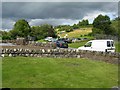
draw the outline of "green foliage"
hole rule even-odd
[[[72,27],[74,28],[72,29],[78,29],[79,28],[78,24],[74,24]]]
[[[114,35],[119,36],[120,39],[120,29],[119,25],[120,23],[120,19],[119,18],[115,18],[117,19],[110,21],[112,22],[111,26],[114,30],[113,34],[114,32]]]
[[[31,35],[30,33],[31,36],[36,38],[36,40],[44,39],[46,37],[57,37],[56,33],[52,25],[44,24],[45,25],[37,26],[33,26],[31,29]]]
[[[9,32],[4,31],[0,31],[0,37],[2,37],[2,40],[10,40],[11,38],[11,36]]]
[[[91,25],[90,25],[88,20],[82,20],[81,22],[80,20],[78,24],[74,24],[73,26],[67,25],[61,25],[54,27],[57,29],[59,29],[59,31],[63,31],[70,32],[74,30],[72,29],[78,29],[82,27],[91,27]]]
[[[58,30],[58,31],[62,31],[69,32],[73,31],[73,28],[69,25],[60,25],[56,27]]]
[[[18,36],[19,37],[28,37],[26,36],[30,35],[31,29],[27,21],[23,19],[21,19],[17,21],[14,25],[14,27],[12,31],[11,32],[12,37],[15,38]]]
[[[93,28],[92,31],[93,35],[98,34],[103,34],[105,32],[102,30],[97,28]]]
[[[36,26],[30,27],[27,21],[23,19],[21,19],[17,21],[14,26],[13,31],[12,29],[9,33],[9,35],[12,39],[16,39],[18,37],[22,37],[27,38],[28,36],[32,36],[33,37],[37,40],[39,40],[49,36],[50,37],[57,37],[56,33],[52,25],[45,24],[40,26]],[[8,39],[5,37],[4,37],[4,38]]]
[[[89,25],[89,24],[88,20],[83,20],[77,24],[80,26],[85,26]]]
[[[111,22],[109,16],[105,15],[106,16],[100,15],[94,19],[93,24],[93,32],[94,34],[97,33],[110,35],[113,34],[113,28],[109,25],[111,25]],[[95,32],[95,30],[96,30],[96,31]]]
[[[77,29],[83,27],[91,27],[91,25],[90,25],[88,20],[82,20],[81,22],[80,20],[78,24],[74,24],[72,27],[74,28],[72,29]]]
[[[120,54],[120,41],[117,41],[115,42],[116,52],[119,52]]]

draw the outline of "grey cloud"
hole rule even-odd
[[[15,22],[15,21],[12,20],[12,19],[6,18],[8,19],[2,19],[2,29],[8,29],[8,30],[12,29]]]
[[[58,25],[72,25],[79,22],[79,20],[65,19],[31,19],[33,20],[29,21],[29,23],[31,26],[45,24],[50,24],[55,26]]]
[[[75,1],[71,0],[24,0],[26,1],[22,0],[1,0],[4,2],[118,2],[120,0],[83,0],[85,1],[81,0],[73,0]]]
[[[81,2],[77,3],[73,2],[75,3],[68,2],[70,3],[62,3],[58,2],[50,3],[45,2],[47,3],[38,2],[40,3],[34,2],[18,2],[20,3],[16,2],[12,3],[8,2],[4,2],[3,5],[3,11],[2,15],[3,13],[3,18],[9,17],[13,18],[17,17],[15,18],[32,18],[30,19],[37,18],[43,19],[48,18],[59,18],[76,19],[82,19],[85,14],[91,12],[95,10],[98,10],[108,12],[115,11],[117,9],[116,5],[118,4],[116,3],[98,3],[92,2],[94,3],[88,2],[90,3],[85,3]]]
[[[49,23],[55,25],[57,25],[65,23],[69,24],[76,23],[76,21],[78,21],[82,19],[86,16],[90,18],[91,17],[87,15],[94,15],[91,13],[97,12],[112,13],[117,14],[118,10],[118,3],[116,2],[2,2],[2,15],[3,21],[2,25],[3,29],[7,28],[8,29],[12,28],[13,26],[12,24],[19,19],[25,19],[33,25],[38,25],[44,23]]]

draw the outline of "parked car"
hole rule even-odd
[[[76,43],[74,42],[80,42],[81,40],[81,38],[73,38],[72,41],[72,42]]]
[[[68,43],[64,41],[59,41],[58,39],[55,43],[57,47],[62,48],[68,48]]]
[[[56,38],[52,38],[51,41],[52,42],[56,42],[58,40]]]
[[[88,38],[81,38],[81,40],[88,40]]]
[[[84,46],[78,48],[78,49],[83,50],[97,51],[108,52],[115,52],[115,50],[114,41],[112,40],[90,40],[92,41],[88,41]]]
[[[52,38],[53,40],[53,37],[47,37],[43,40],[49,41],[50,42]]]
[[[57,40],[67,42],[68,43],[72,43],[72,39],[68,38],[60,38]]]

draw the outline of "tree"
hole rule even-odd
[[[72,27],[74,28],[72,29],[78,29],[80,27],[76,24],[75,23]]]
[[[60,25],[56,27],[58,30],[59,31],[64,31],[68,32],[73,31],[73,26],[67,25]]]
[[[89,24],[88,20],[82,20],[81,22],[79,21],[78,25],[81,26],[85,26],[89,25]]]
[[[104,34],[112,34],[113,31],[112,30],[111,25],[110,27],[111,22],[109,16],[106,15],[104,16],[100,14],[99,16],[94,19],[93,24],[93,28],[96,28],[102,31],[99,32],[104,32]]]
[[[9,32],[4,31],[0,31],[0,37],[2,37],[2,40],[10,40],[11,38],[11,36]]]
[[[14,25],[14,27],[12,31],[11,32],[12,36],[16,38],[17,36],[20,37],[28,37],[26,36],[30,35],[31,29],[27,21],[23,19],[21,19],[17,21]]]
[[[52,25],[46,24],[40,26],[42,31],[43,31],[44,36],[47,37],[56,37],[56,33]]]
[[[57,37],[56,33],[52,25],[44,24],[40,26],[33,26],[31,29],[31,35],[30,33],[31,36],[36,38],[36,40],[44,39],[46,37]]]

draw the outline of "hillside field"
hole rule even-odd
[[[89,28],[85,28],[77,29],[67,33],[68,32],[61,33],[60,36],[63,37],[67,34],[68,36],[68,38],[74,38],[72,37],[76,38],[80,37],[82,35],[86,35],[92,32],[92,28],[90,26]]]

